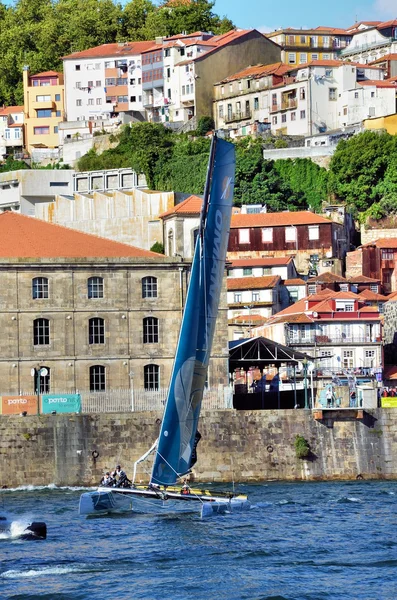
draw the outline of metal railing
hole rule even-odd
[[[297,108],[297,100],[296,98],[285,101],[285,100],[280,103],[276,104],[272,104],[270,107],[270,112],[277,112],[283,110],[292,109]]]
[[[287,344],[292,346],[297,345],[325,345],[330,344],[334,345],[341,344],[371,343],[381,343],[381,336],[359,335],[348,335],[343,334],[339,335],[322,335],[296,336],[287,336]]]
[[[363,44],[358,46],[354,46],[351,44],[341,51],[341,55],[344,56],[350,54],[354,54],[363,52],[369,50],[373,48],[383,47],[389,45],[394,41],[395,43],[397,40],[392,38],[385,38],[385,40],[368,43]]]
[[[131,389],[117,389],[101,392],[96,392],[76,390],[42,392],[58,396],[74,394],[79,394],[81,398],[81,413],[99,413],[161,411],[164,409],[168,389],[164,388],[148,391],[149,390],[129,388]],[[202,410],[219,410],[232,408],[232,399],[233,391],[232,387],[226,386],[219,386],[214,388],[206,389],[204,393],[202,405]],[[4,392],[0,396],[13,396],[17,397],[38,395],[31,391],[27,392],[20,391],[20,393]]]
[[[251,118],[251,111],[249,110],[247,111],[243,111],[232,113],[227,113],[225,117],[225,122],[227,123]]]

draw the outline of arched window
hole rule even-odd
[[[50,367],[41,366],[36,372],[37,374],[36,393],[41,394],[50,392]]]
[[[149,277],[144,277],[142,280],[142,298],[156,298],[157,296],[157,279],[156,277],[148,276]]]
[[[37,277],[32,280],[32,299],[48,299],[49,293],[48,278],[42,277]]]
[[[168,233],[168,256],[171,256],[171,258],[174,254],[174,236],[172,228]]]
[[[143,319],[143,343],[158,343],[159,339],[159,334],[158,319],[154,317],[147,317]]]
[[[153,364],[149,364],[144,366],[144,389],[148,391],[158,390],[160,386],[160,369],[158,365]]]
[[[104,292],[103,277],[90,277],[87,282],[88,292],[88,299],[96,299],[104,297]]]
[[[89,344],[105,344],[105,323],[103,318],[96,317],[89,319]]]
[[[33,325],[33,341],[34,345],[49,345],[50,341],[50,320],[43,318],[39,318],[34,320]]]
[[[95,365],[90,367],[90,391],[93,392],[106,391],[106,368],[101,365]]]

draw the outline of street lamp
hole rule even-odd
[[[251,315],[251,309],[255,306],[252,304],[248,305],[245,305],[244,307],[247,311],[248,309],[249,323],[249,327],[248,334],[249,332],[249,337],[251,337],[251,325],[252,325],[250,317]]]

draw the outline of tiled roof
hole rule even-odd
[[[199,215],[201,211],[203,200],[197,196],[191,194],[188,198],[174,206],[173,208],[161,214],[160,217],[163,218],[167,216],[175,214],[180,215]]]
[[[264,227],[296,225],[329,224],[332,224],[332,221],[320,215],[307,211],[298,211],[294,212],[284,211],[286,212],[265,213],[241,214],[232,215],[231,228]]]
[[[387,301],[388,297],[385,296],[374,292],[370,290],[366,289],[357,296],[366,300],[383,301]]]
[[[281,257],[277,258],[273,257],[265,257],[261,258],[255,258],[237,259],[228,261],[232,268],[246,267],[267,266],[279,266],[288,265],[292,261],[292,257]]]
[[[359,85],[364,86],[370,86],[380,88],[392,88],[397,89],[397,82],[392,81],[388,80],[364,80],[366,81],[361,81],[357,82]]]
[[[172,36],[166,38],[166,41],[176,40],[181,39],[181,40],[186,39],[203,36],[206,36],[210,38],[212,37],[211,34],[206,33],[206,32],[197,31],[189,34],[179,34]]]
[[[312,312],[316,312],[329,313],[335,312],[332,307],[330,303],[330,299],[326,299],[318,303],[313,307],[311,308]]]
[[[283,315],[279,312],[268,320],[268,324],[271,325],[279,323],[313,323],[313,319],[304,313],[293,314],[289,315]]]
[[[198,61],[202,59],[207,57],[210,53],[214,52],[232,42],[244,37],[250,33],[257,30],[252,29],[250,30],[232,30],[224,34],[219,36],[215,36],[212,39],[202,43],[202,45],[210,45],[215,47],[210,49],[206,52],[194,58],[194,61]]]
[[[397,237],[395,238],[380,238],[376,240],[367,243],[362,246],[363,247],[374,246],[381,249],[397,249]]]
[[[283,281],[284,285],[287,286],[306,285],[306,283],[303,279],[299,278],[293,278],[291,279],[287,279]]]
[[[380,279],[375,279],[367,277],[363,275],[356,275],[358,276],[353,276],[348,278],[348,282],[351,283],[361,283],[378,284],[380,283]]]
[[[256,324],[261,323],[261,324],[265,323],[267,319],[264,316],[256,314],[248,314],[250,315],[244,314],[246,315],[240,315],[236,316],[231,319],[229,319],[229,322],[240,323],[251,323],[256,322]]]
[[[120,43],[113,43],[105,44],[79,52],[75,52],[69,55],[62,57],[63,60],[68,60],[101,57],[121,56],[138,55],[153,46],[154,40],[146,41]],[[161,49],[160,45],[159,49]]]
[[[359,308],[358,312],[378,313],[378,308],[373,306],[366,306]]]
[[[37,77],[53,76],[57,76],[58,77],[64,74],[61,74],[63,73],[52,71],[45,71],[47,72],[43,72],[32,75],[30,75],[30,78],[33,79]]]
[[[9,106],[7,107],[3,107],[0,111],[0,116],[4,116],[12,114],[23,113],[24,111],[24,106]]]
[[[231,278],[227,278],[227,290],[242,290],[261,289],[265,289],[274,288],[280,281],[280,276],[264,276],[262,277],[253,277]]]
[[[0,215],[0,258],[91,258],[100,257],[106,258],[139,257],[155,258],[160,261],[164,256],[132,246],[78,231],[62,226],[50,223],[31,217],[12,212],[5,212]]]
[[[382,22],[377,24],[377,29],[380,29],[388,27],[396,26],[397,24],[397,19],[393,19],[388,21]]]
[[[397,61],[397,53],[389,53],[375,60],[370,62],[369,65],[380,63],[393,60],[393,61]]]
[[[333,67],[350,66],[354,66],[358,68],[374,69],[381,70],[380,67],[369,66],[368,64],[364,64],[355,62],[348,62],[340,60],[334,59],[323,59],[321,60],[314,60],[306,63],[293,66],[289,66],[288,72],[292,71],[296,71],[299,69],[303,69],[309,67]]]
[[[281,62],[268,65],[258,64],[260,65],[250,66],[234,74],[229,76],[221,81],[220,83],[226,83],[231,81],[249,77],[255,78],[260,77],[267,75],[274,74],[282,75],[288,71],[289,67]]]
[[[308,283],[325,283],[342,282],[346,283],[348,281],[343,277],[338,275],[331,272],[325,272],[325,273],[318,275],[307,280]]]

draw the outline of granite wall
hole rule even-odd
[[[195,470],[196,480],[203,482],[250,482],[271,479],[293,480],[312,479],[354,479],[358,476],[365,478],[397,478],[397,409],[377,409],[364,412],[364,418],[358,421],[351,413],[335,412],[335,417],[319,422],[315,421],[311,411],[299,410],[259,411],[203,411],[200,424],[201,441],[198,447],[198,460]],[[97,484],[103,472],[121,463],[131,476],[134,461],[148,449],[158,435],[161,413],[147,413],[125,414],[10,416],[0,416],[0,486],[45,485],[51,483],[66,485]],[[295,454],[294,439],[297,434],[304,436],[310,444],[312,452],[309,460],[298,459]],[[150,468],[147,464],[146,472],[140,469],[138,479],[146,482]]]

